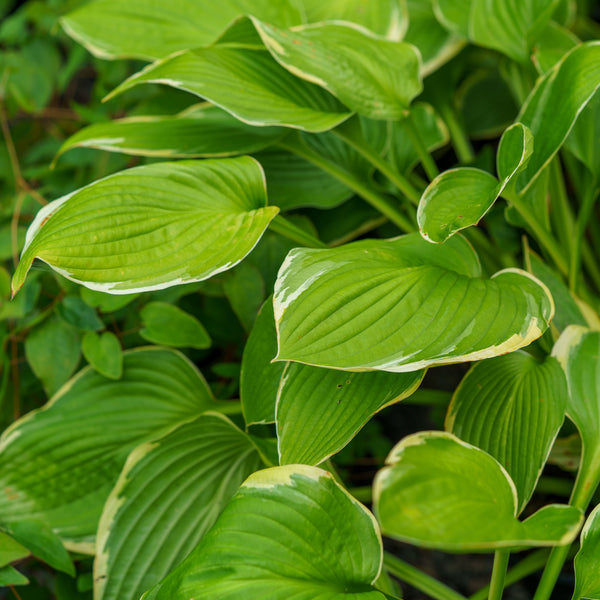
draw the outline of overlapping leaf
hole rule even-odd
[[[574,562],[576,583],[572,600],[588,599],[592,599],[596,600],[600,598],[600,505],[598,505],[589,516],[581,533],[581,538],[580,549],[575,558]]]
[[[405,438],[391,452],[387,460],[388,466],[378,473],[374,486],[375,512],[385,535],[424,546],[454,551],[493,549],[503,547],[561,545],[571,542],[576,535],[582,519],[581,510],[565,505],[547,505],[522,522],[517,519],[517,497],[513,482],[497,461],[482,450],[460,441],[450,434],[442,432],[422,432]]]
[[[199,372],[179,353],[163,349],[141,349],[125,353],[122,379],[115,381],[106,379],[90,368],[84,369],[42,409],[30,413],[9,427],[0,440],[0,459],[4,465],[0,477],[0,513],[2,521],[8,523],[25,519],[41,519],[65,540],[90,550],[104,502],[117,479],[128,453],[139,444],[164,434],[174,426],[216,406],[209,389]]]
[[[386,596],[372,587],[381,570],[382,548],[378,528],[371,514],[336,483],[330,474],[314,467],[293,465],[263,470],[250,476],[197,547],[181,565],[160,584],[143,596],[145,600],[206,600],[211,599],[236,600],[242,597],[250,600],[300,598],[319,598],[330,600],[383,600]]]
[[[532,277],[518,270],[506,270],[498,273],[490,280],[480,279],[480,264],[470,245],[462,238],[454,236],[443,247],[428,243],[415,233],[392,240],[366,240],[327,250],[294,249],[290,252],[280,270],[275,288],[274,310],[278,331],[278,359],[348,370],[412,371],[434,364],[443,364],[486,358],[515,350],[528,344],[544,332],[553,313],[552,301],[545,287]]]
[[[211,44],[234,19],[240,15],[251,13],[270,22],[283,26],[301,23],[299,10],[286,0],[223,0],[217,4],[187,0],[172,0],[167,7],[157,0],[129,0],[125,6],[118,0],[96,0],[75,10],[61,19],[61,24],[70,35],[94,54],[103,58],[118,58],[131,57],[151,60],[164,57],[177,51]]]
[[[187,556],[198,543],[246,477],[258,469],[261,463],[258,453],[248,437],[223,416],[215,413],[206,413],[197,419],[179,427],[160,440],[141,445],[130,455],[118,482],[107,500],[99,527],[95,568],[95,597],[99,600],[137,600],[143,592],[156,584]]]
[[[523,510],[533,492],[557,434],[563,422],[568,393],[564,373],[558,361],[550,356],[542,362],[523,352],[515,352],[478,363],[468,373],[454,394],[446,420],[446,428],[463,440],[489,453],[505,468],[515,484],[518,497],[518,514]]]
[[[38,214],[28,232],[28,239],[13,280],[13,291],[20,288],[34,259],[39,258],[67,277],[91,288],[116,294],[162,288],[182,283],[202,280],[234,266],[250,252],[278,211],[277,207],[266,207],[266,193],[263,173],[258,162],[248,157],[219,160],[168,162],[133,168],[102,179],[45,206]]]

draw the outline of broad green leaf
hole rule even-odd
[[[156,344],[175,347],[208,348],[211,343],[210,337],[201,323],[193,316],[174,305],[163,302],[150,302],[143,307],[140,312],[142,327],[139,333],[142,338]]]
[[[55,569],[62,571],[74,577],[75,575],[75,568],[68,553],[60,539],[46,524],[41,521],[33,519],[29,520],[18,520],[8,524],[6,528],[12,537],[25,546],[34,555]]]
[[[87,332],[82,339],[82,351],[84,356],[90,365],[100,374],[110,379],[118,379],[122,376],[123,362],[123,355],[120,342],[113,332],[105,332],[101,334],[97,334],[94,332]]]
[[[245,347],[242,359],[240,386],[240,396],[246,425],[274,422],[277,393],[285,366],[282,362],[271,363],[277,352],[277,339],[272,301],[266,300],[258,315]]]
[[[423,371],[408,373],[392,373],[380,372],[352,373],[303,365],[298,363],[288,363],[282,377],[277,398],[276,417],[280,464],[319,464],[343,448],[375,413],[392,404],[400,401],[413,393],[420,383],[424,375]]]
[[[580,548],[574,560],[575,576],[575,589],[573,595],[573,600],[588,599],[598,600],[600,597],[600,505],[598,505],[589,516],[582,530],[581,535]]]
[[[29,580],[25,576],[11,566],[9,565],[0,568],[0,586],[12,586],[25,585],[29,583]]]
[[[515,60],[524,63],[528,61],[531,48],[552,16],[559,0],[478,0],[434,0],[438,14],[445,24],[469,38],[473,43],[498,50]]]
[[[0,459],[4,465],[0,475],[0,521],[12,523],[24,519],[41,519],[70,545],[89,552],[104,503],[118,476],[129,452],[141,443],[163,435],[174,426],[216,406],[207,384],[191,363],[175,351],[157,348],[132,351],[124,354],[123,377],[118,381],[107,380],[91,368],[85,368],[74,378],[43,408],[29,413],[7,429],[0,440]]]
[[[36,376],[40,379],[48,396],[52,395],[66,382],[76,369],[80,359],[80,334],[74,327],[56,318],[50,318],[34,328],[25,340],[25,354],[28,362]]]
[[[555,155],[565,141],[578,116],[588,103],[600,85],[600,41],[584,43],[576,47],[540,79],[523,106],[517,120],[531,129],[535,142],[535,149],[527,166],[519,176],[519,186],[524,189],[528,187]]]
[[[0,530],[0,568],[4,567],[10,563],[26,557],[30,554],[29,550],[22,545],[12,537]]]
[[[592,175],[598,182],[600,170],[600,150],[597,142],[600,137],[600,94],[596,93],[580,114],[565,142],[565,148],[575,156],[580,161],[585,165]]]
[[[239,47],[214,46],[192,50],[158,61],[126,80],[112,92],[112,96],[141,83],[161,83],[190,92],[210,101],[244,122],[253,125],[278,125],[318,132],[331,129],[349,117],[351,112],[333,96],[321,87],[298,78],[276,62],[267,50]]]
[[[254,19],[254,23],[265,45],[276,59],[292,73],[306,80],[319,85],[328,90],[356,113],[375,119],[394,120],[403,118],[411,100],[423,90],[419,74],[420,56],[412,45],[401,42],[393,42],[374,37],[365,30],[349,24],[327,23],[301,26],[287,31]]]
[[[251,330],[260,308],[265,298],[265,285],[259,270],[254,266],[246,262],[244,262],[229,273],[224,282],[224,288],[225,294],[234,312],[247,333]]]
[[[525,352],[516,352],[483,361],[472,367],[455,392],[446,419],[446,429],[461,439],[489,453],[505,468],[515,484],[518,498],[518,513],[522,512],[531,497],[564,418],[568,394],[564,372],[556,359],[549,357],[541,362]]]
[[[418,206],[417,219],[421,233],[425,239],[437,243],[442,243],[455,233],[477,223],[489,210],[495,201],[518,172],[524,169],[533,151],[533,141],[530,130],[519,122],[505,130],[500,142],[497,155],[497,170],[500,181],[485,171],[468,167],[461,167],[444,171],[431,182],[423,194]]]
[[[319,23],[323,21],[348,21],[360,25],[378,35],[386,37],[387,39],[399,41],[402,37],[408,24],[408,16],[404,0],[379,0],[375,2],[364,0],[329,0],[325,3],[321,0],[300,0],[304,11],[305,18],[308,23]]]
[[[246,13],[250,13],[283,26],[300,23],[300,14],[290,1],[284,0],[222,0],[217,5],[193,0],[172,0],[168,6],[154,0],[129,0],[126,6],[118,0],[96,0],[71,12],[60,20],[67,33],[93,53],[102,58],[139,58],[151,60],[163,57],[181,50],[211,44],[235,18]]]
[[[552,301],[543,285],[524,272],[514,269],[499,272],[490,280],[481,279],[479,260],[465,238],[454,236],[443,247],[428,243],[416,233],[389,240],[368,240],[351,243],[339,248],[321,250],[293,249],[282,266],[276,283],[274,304],[279,346],[277,359],[348,370],[414,371],[435,364],[445,364],[487,358],[515,350],[528,344],[544,332],[553,313]]]
[[[129,294],[124,294],[116,295],[89,289],[85,287],[80,287],[80,293],[81,297],[88,305],[98,309],[102,313],[109,313],[114,312],[124,307],[137,298],[140,295],[135,293]]]
[[[179,427],[160,440],[139,445],[130,455],[118,482],[107,500],[99,526],[95,570],[95,597],[99,600],[138,600],[143,592],[155,585],[186,557],[200,541],[243,481],[262,465],[258,453],[248,436],[235,427],[227,418],[215,413],[206,413],[197,419]]]
[[[301,465],[292,465],[259,471],[249,477],[196,548],[182,564],[160,584],[143,596],[144,600],[213,600],[261,599],[283,600],[288,598],[330,600],[384,600],[385,595],[372,587],[381,570],[382,546],[378,528],[371,514],[336,483],[331,474],[318,468]]]
[[[175,116],[142,116],[120,119],[103,123],[96,123],[82,129],[66,140],[59,150],[58,156],[75,147],[88,147],[140,156],[154,156],[178,158],[209,157],[224,157],[256,152],[272,144],[285,134],[285,130],[273,127],[255,127],[245,124],[219,108],[208,104],[204,104],[186,110]]]
[[[562,59],[564,55],[581,42],[572,32],[552,21],[550,21],[544,30],[533,49],[532,60],[540,74],[544,74]]]
[[[581,510],[565,505],[548,505],[522,522],[517,519],[517,498],[514,484],[506,472],[495,459],[482,450],[459,440],[449,433],[431,431],[411,435],[397,444],[388,457],[386,467],[377,474],[374,486],[375,513],[385,535],[422,546],[454,551],[490,550],[495,548],[563,545],[571,542],[576,535],[582,519]]]
[[[97,314],[95,310],[86,303],[78,296],[67,295],[56,305],[56,311],[63,320],[80,330],[87,331],[98,331],[104,328],[104,324]]]
[[[206,279],[237,264],[250,252],[278,211],[277,207],[267,207],[264,175],[258,162],[248,157],[199,161],[166,162],[137,167],[111,175],[47,205],[39,212],[28,232],[28,241],[13,279],[13,291],[20,288],[35,257],[39,258],[69,279],[100,291],[109,291],[115,294],[160,289],[174,285]]]

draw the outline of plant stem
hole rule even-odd
[[[427,148],[419,131],[414,122],[412,114],[404,120],[403,124],[411,142],[418,154],[422,165],[429,179],[432,180],[440,173],[438,168]]]
[[[317,153],[308,148],[298,140],[293,141],[288,138],[286,140],[279,143],[278,146],[286,150],[296,154],[318,166],[333,176],[346,185],[371,205],[384,215],[404,232],[410,232],[415,230],[416,226],[409,221],[407,217],[391,204],[387,197],[377,192],[352,174],[348,172],[335,163],[326,159]]]
[[[464,596],[455,591],[439,581],[424,573],[418,569],[389,553],[384,552],[384,566],[392,575],[419,590],[425,593],[436,600],[467,600]]]
[[[507,570],[510,553],[508,550],[497,550],[494,555],[494,560],[489,592],[488,596],[488,600],[501,600],[504,589],[504,583]]]
[[[460,163],[467,164],[474,160],[475,155],[469,139],[465,133],[463,128],[458,119],[455,112],[450,105],[445,103],[439,106],[440,114],[447,126],[453,146]]]
[[[312,235],[308,232],[298,227],[282,216],[278,214],[271,222],[269,225],[270,229],[283,236],[306,247],[317,248],[326,248],[329,246]]]
[[[595,180],[586,188],[577,219],[575,230],[575,237],[571,255],[569,275],[569,287],[572,292],[576,292],[581,262],[581,255],[585,232],[589,220],[591,216],[595,201],[598,195],[598,190]]]

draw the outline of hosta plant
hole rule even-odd
[[[278,599],[391,599],[403,596],[391,575],[440,600],[463,598],[458,592],[383,551],[382,536],[425,548],[494,554],[488,598],[499,599],[508,583],[539,571],[535,600],[548,600],[566,560],[576,554],[573,599],[600,598],[600,521],[593,500],[600,478],[600,216],[595,204],[600,188],[600,45],[590,3],[569,1],[263,0],[158,2],[93,0],[61,18],[62,29],[100,59],[138,59],[148,63],[108,94],[113,102],[136,91],[139,105],[128,114],[86,126],[64,141],[55,163],[84,148],[134,157],[128,166],[43,205],[30,225],[12,281],[13,304],[26,292],[41,260],[55,272],[63,291],[40,324],[33,324],[25,351],[34,356],[44,336],[71,337],[89,364],[72,377],[37,366],[50,400],[10,425],[0,440],[1,582],[13,586],[25,580],[12,565],[31,553],[58,570],[74,574],[73,558],[94,555],[94,596],[97,600]],[[389,406],[419,394],[423,403],[435,395],[423,380],[428,369],[470,362],[446,409],[445,430],[416,431],[397,442],[374,479],[372,495],[345,485],[335,457],[379,411],[403,418]],[[579,441],[577,479],[563,476],[571,496],[555,503],[542,494],[546,461],[560,462],[560,450],[575,431]],[[160,100],[145,103],[144,89]],[[217,386],[214,372],[230,382]]]

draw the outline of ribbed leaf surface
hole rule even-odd
[[[579,600],[583,598],[590,599],[596,599],[600,598],[600,505],[598,505],[589,516],[581,533],[581,538],[580,549],[574,559],[576,587],[573,596],[573,600]]]

